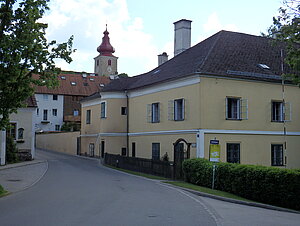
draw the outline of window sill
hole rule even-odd
[[[284,123],[284,121],[277,121],[271,120],[271,122],[280,123]]]
[[[184,121],[186,119],[174,119],[174,121]]]
[[[244,119],[240,119],[230,118],[226,118],[226,120],[237,121],[242,121]]]
[[[47,124],[51,122],[49,121],[43,121],[45,120],[41,121],[42,124]]]

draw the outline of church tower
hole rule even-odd
[[[100,54],[96,57],[93,59],[95,60],[94,73],[100,75],[98,76],[109,75],[114,75],[118,74],[117,69],[117,61],[118,57],[114,56],[113,54],[115,51],[112,45],[110,44],[109,33],[107,30],[107,24],[106,26],[106,30],[103,32],[104,36],[103,36],[101,45],[97,48],[97,50]]]

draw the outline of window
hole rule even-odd
[[[127,107],[121,107],[121,115],[127,115]]]
[[[227,162],[232,163],[240,163],[240,144],[238,143],[227,143]]]
[[[152,159],[155,160],[159,160],[160,158],[160,143],[152,143]]]
[[[84,86],[88,86],[88,83],[83,83]]]
[[[58,100],[58,95],[53,95],[53,100]]]
[[[18,131],[18,139],[23,139],[24,137],[24,128],[19,128]]]
[[[151,103],[153,104],[148,104],[147,107],[147,114],[148,122],[151,123],[159,123],[160,121],[160,110],[159,103]]]
[[[36,112],[38,117],[39,115],[39,108],[38,107]]]
[[[186,103],[185,99],[181,98],[182,99],[170,100],[168,103],[168,120],[170,120],[181,121],[185,119],[185,107]]]
[[[79,114],[79,110],[78,109],[74,109],[73,112],[73,116],[78,116]]]
[[[126,156],[126,148],[122,148],[121,150],[121,154],[122,156]]]
[[[76,82],[71,82],[72,87],[73,86],[76,86]]]
[[[272,144],[271,147],[271,165],[274,166],[283,166],[283,144]]]
[[[111,60],[109,58],[108,62],[108,66],[111,66]]]
[[[91,110],[87,110],[86,113],[86,124],[90,124],[91,122]]]
[[[48,120],[48,110],[46,109],[44,109],[43,114],[43,120],[46,121]]]
[[[96,61],[97,66],[99,66],[99,60]]]
[[[43,94],[43,100],[46,100],[44,101],[48,100],[48,94]]]
[[[283,111],[284,113],[283,102],[281,101],[272,101],[272,119],[270,119],[274,122],[283,122],[284,118]]]
[[[60,129],[60,125],[55,125],[55,131],[59,131]]]
[[[57,109],[52,109],[52,114],[53,116],[57,116]]]
[[[17,124],[15,123],[10,123],[10,126],[8,130],[7,131],[7,136],[12,137],[15,141],[16,137],[16,133],[17,131],[16,132]]]
[[[231,120],[237,120],[248,119],[248,103],[247,99],[243,99],[234,97],[227,97],[226,100],[226,119]]]
[[[106,118],[106,102],[101,102],[101,118]]]
[[[136,157],[136,143],[134,142],[132,142],[132,157]]]

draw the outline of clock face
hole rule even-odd
[[[112,68],[109,66],[108,65],[107,70],[109,73],[112,72]]]

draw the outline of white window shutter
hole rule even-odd
[[[292,120],[292,107],[290,102],[285,102],[284,105],[284,121],[289,122]]]
[[[158,103],[158,112],[157,110],[158,116],[158,121],[161,122],[161,117],[160,119],[161,111],[161,103]]]
[[[147,122],[150,123],[152,122],[152,104],[147,104]]]
[[[248,100],[246,99],[241,99],[240,102],[240,107],[241,119],[246,120],[248,119]]]
[[[226,96],[225,101],[225,119],[228,119],[228,99]]]
[[[170,121],[174,120],[174,100],[170,100],[169,102],[168,100],[168,120],[170,120]]]

